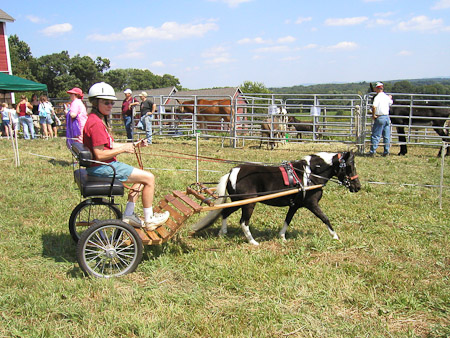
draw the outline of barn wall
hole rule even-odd
[[[3,22],[0,22],[0,72],[4,72],[9,74],[9,72],[8,51],[9,49],[7,45],[8,42],[7,37],[5,33],[6,32],[5,25],[7,25]]]

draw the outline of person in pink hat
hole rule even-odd
[[[83,143],[83,132],[84,126],[87,120],[87,113],[86,108],[82,100],[83,96],[83,92],[79,87],[75,87],[67,92],[70,96],[71,103],[65,107],[66,119],[66,133],[67,145],[70,150],[71,144],[75,142]]]

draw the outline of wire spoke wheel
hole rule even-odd
[[[98,222],[84,231],[78,243],[77,250],[77,259],[81,268],[87,275],[106,278],[124,275],[132,272],[136,269],[142,258],[143,250],[143,244],[141,239],[133,227],[119,220],[107,220]]]
[[[72,212],[69,221],[69,230],[72,237],[75,242],[78,242],[83,232],[90,226],[99,221],[113,219],[121,219],[122,215],[121,211],[116,206],[109,203],[106,199],[98,198],[94,198],[85,200],[78,204]]]

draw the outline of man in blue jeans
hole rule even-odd
[[[128,142],[133,140],[133,122],[132,124],[133,118],[133,106],[138,104],[134,99],[132,96],[132,91],[129,89],[124,90],[125,98],[122,103],[122,116],[124,123],[127,135]]]
[[[148,96],[146,92],[141,92],[139,96],[140,96],[141,101],[140,105],[141,121],[146,132],[146,136],[147,138],[148,144],[152,144],[152,130],[153,116],[156,111],[156,104],[155,104],[148,98],[146,97]]]
[[[372,115],[374,122],[372,127],[371,144],[369,155],[372,156],[374,155],[379,143],[381,136],[383,136],[384,148],[383,156],[388,156],[390,147],[390,126],[389,109],[393,102],[391,95],[387,95],[384,91],[384,86],[382,82],[377,82],[375,90],[377,94],[374,99],[373,104],[372,111]]]

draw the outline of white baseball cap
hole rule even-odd
[[[381,82],[377,82],[376,85],[376,87],[384,87],[384,84]]]
[[[124,92],[124,94],[132,94],[132,93],[131,89],[126,89]]]

